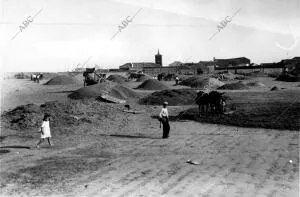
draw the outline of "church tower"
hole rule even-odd
[[[162,66],[162,56],[159,52],[159,49],[158,52],[155,56],[155,63],[161,66]]]

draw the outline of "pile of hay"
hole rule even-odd
[[[77,84],[81,82],[76,79],[70,76],[66,75],[59,75],[57,76],[56,76],[52,78],[43,85],[62,85]]]
[[[115,75],[110,75],[107,79],[110,81],[121,84],[126,82],[129,80],[125,77],[120,75],[114,74]]]
[[[226,84],[218,88],[218,89],[225,90],[245,90],[250,89],[248,86],[243,83],[241,82],[243,81],[241,81],[234,83]]]
[[[135,80],[138,82],[143,82],[149,79],[152,79],[152,77],[148,75],[142,74]]]
[[[296,76],[291,74],[283,74],[279,75],[276,79],[278,81],[293,82],[300,82],[300,76]]]
[[[218,78],[222,80],[233,80],[238,76],[228,71],[222,71],[224,72],[220,72],[213,75],[214,78]]]
[[[155,79],[149,79],[145,81],[137,87],[137,89],[150,90],[163,90],[168,89],[170,88],[166,85]]]
[[[270,90],[271,91],[278,91],[279,90],[277,86],[273,86]]]
[[[44,114],[46,113],[50,115],[51,127],[55,128],[53,129],[52,134],[56,135],[58,133],[65,134],[69,134],[66,132],[70,132],[68,129],[74,126],[78,126],[83,123],[95,121],[89,114],[97,114],[97,120],[104,120],[107,122],[116,118],[114,113],[110,113],[113,111],[119,110],[120,106],[112,104],[104,103],[99,102],[95,100],[90,100],[87,102],[83,102],[80,100],[70,100],[66,102],[61,102],[57,101],[47,102],[39,106],[34,104],[31,104],[19,106],[12,110],[1,115],[3,122],[3,127],[13,129],[24,131],[26,129],[30,129],[30,132],[25,132],[24,135],[29,136],[34,135],[38,132],[41,125]],[[64,130],[64,127],[69,128]],[[108,120],[107,117],[111,117]]]
[[[266,86],[262,83],[257,81],[252,81],[254,82],[250,82],[246,83],[247,86],[256,87],[264,87]]]
[[[153,78],[149,75],[142,73],[138,73],[134,72],[132,73],[128,73],[128,79],[134,79],[138,82],[142,82],[149,79],[151,79]]]
[[[117,85],[113,87],[110,92],[109,95],[114,97],[117,98],[121,99],[136,98],[140,97],[140,95],[138,93],[131,89],[125,86],[121,85]]]
[[[109,82],[99,83],[94,85],[81,88],[70,94],[69,93],[69,98],[76,99],[95,98],[106,94],[113,97],[120,99],[124,99],[140,97],[138,96],[140,95],[133,90],[122,85],[111,82],[107,81]]]
[[[82,82],[83,84],[84,77],[82,72],[80,73],[75,73],[71,76],[73,77],[78,81]]]
[[[155,92],[148,96],[143,98],[139,101],[140,104],[151,105],[162,105],[163,102],[166,101],[172,106],[181,105],[190,105],[194,103],[194,99],[196,98],[197,94],[197,92],[193,90],[182,89],[179,89],[175,90],[167,90],[159,91]]]
[[[203,89],[205,88],[212,89],[217,88],[224,85],[225,84],[217,79],[213,78],[204,78],[204,79],[200,77],[191,77],[187,79],[186,79],[179,83],[179,85],[181,85],[190,86],[190,87]]]

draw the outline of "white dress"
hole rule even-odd
[[[50,128],[50,126],[49,121],[43,121],[41,128],[43,129],[43,133],[41,134],[41,138],[46,138],[51,137]]]

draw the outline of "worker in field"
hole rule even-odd
[[[160,124],[161,122],[163,125],[163,137],[161,138],[168,138],[169,136],[170,127],[169,122],[168,110],[167,109],[168,102],[164,102],[163,105],[163,107],[159,115]]]
[[[179,81],[179,77],[177,75],[175,78],[176,85],[178,85]]]

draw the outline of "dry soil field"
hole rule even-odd
[[[177,116],[180,112],[194,106],[169,106],[169,114],[175,117],[171,122],[171,128],[170,139],[161,139],[162,131],[159,127],[159,122],[155,117],[160,111],[160,106],[142,105],[137,104],[137,100],[129,100],[130,105],[137,110],[146,110],[141,114],[134,114],[123,112],[124,104],[109,104],[97,101],[92,104],[98,109],[89,108],[91,104],[77,104],[87,108],[86,112],[77,116],[88,120],[72,125],[52,128],[54,146],[49,149],[46,143],[39,149],[32,149],[40,137],[36,129],[13,130],[1,124],[0,174],[1,178],[0,184],[1,196],[156,196],[194,196],[219,197],[262,196],[267,197],[278,196],[294,197],[299,196],[299,130],[280,130],[260,128],[247,128],[183,120]],[[78,89],[81,85],[57,86],[44,86],[42,81],[39,85],[26,79],[5,79],[1,85],[1,106],[2,112],[24,104],[34,103],[41,104],[50,101],[58,101],[66,104],[70,103],[67,94],[74,90]],[[299,101],[299,83],[291,83],[277,82],[270,78],[260,78],[267,87],[252,91],[265,92],[275,85],[286,90],[292,91],[298,95],[293,98]],[[136,87],[139,83],[129,82],[128,87]],[[197,161],[199,165],[191,165],[187,160]],[[109,108],[104,115],[101,107]],[[154,91],[139,91],[145,95]],[[174,82],[165,82],[171,87]],[[284,110],[282,116],[286,115]]]

